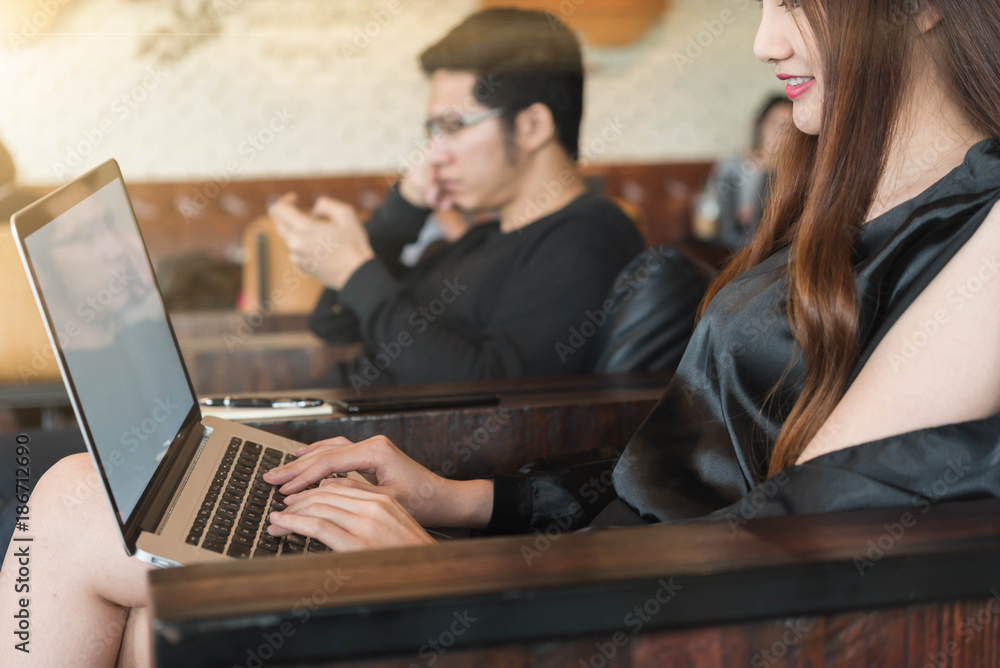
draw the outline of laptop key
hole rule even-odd
[[[263,513],[261,512],[250,509],[245,509],[242,514],[242,517],[248,518],[259,521],[263,517]]]
[[[281,549],[281,554],[302,554],[305,550],[304,546],[299,545],[292,543],[286,541],[283,545]]]
[[[225,543],[219,542],[211,542],[207,541],[202,543],[201,547],[218,553],[223,553],[225,549]]]
[[[228,507],[221,506],[217,509],[217,513],[220,514],[226,515],[234,519],[235,519],[236,515],[236,511]]]
[[[213,522],[207,529],[221,535],[228,537],[233,528],[233,524],[225,524],[217,522]]]
[[[244,526],[236,526],[234,533],[234,540],[236,536],[244,536],[252,539],[256,538],[257,534],[257,529]]]
[[[227,514],[223,514],[217,513],[213,518],[213,522],[219,523],[227,525],[231,525],[235,522],[235,517]]]
[[[234,544],[238,544],[243,545],[249,547],[253,547],[255,543],[254,539],[237,533],[233,535],[232,541]]]
[[[190,533],[186,539],[186,543],[188,544],[197,546],[200,541],[200,535],[191,534]]]
[[[205,536],[206,540],[213,540],[224,541],[228,539],[228,531],[218,530],[210,527]]]
[[[240,558],[249,558],[251,551],[251,547],[237,544],[231,544],[227,552],[229,556]]]

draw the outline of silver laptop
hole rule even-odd
[[[327,550],[321,543],[298,535],[275,539],[266,532],[268,513],[283,508],[283,497],[260,477],[268,469],[291,460],[300,443],[219,418],[203,417],[164,305],[117,163],[112,159],[14,215],[10,225],[78,421],[127,552],[153,565],[164,567],[231,558],[262,558]]]

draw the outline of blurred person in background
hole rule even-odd
[[[755,121],[751,147],[718,162],[713,169],[696,209],[695,234],[700,238],[717,242],[733,253],[748,245],[762,218],[768,195],[768,182],[781,139],[792,125],[792,102],[785,96],[775,96],[768,100],[759,112]]]

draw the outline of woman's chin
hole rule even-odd
[[[797,106],[793,115],[793,121],[796,128],[805,134],[816,136],[820,134],[820,114],[816,113],[811,110],[804,110],[800,111]]]

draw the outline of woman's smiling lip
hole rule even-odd
[[[776,75],[780,80],[788,82],[786,85],[786,95],[793,100],[799,97],[809,90],[815,83],[815,78],[810,77],[798,76],[783,74]]]

